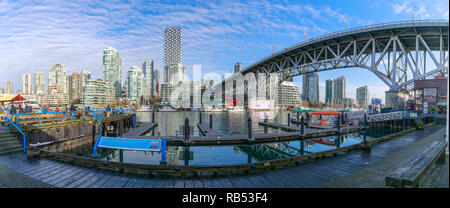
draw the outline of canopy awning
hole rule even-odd
[[[0,97],[0,102],[9,102],[20,101],[27,100],[24,98],[19,94],[16,95],[6,95],[2,97]]]
[[[311,115],[340,115],[343,114],[337,111],[315,111],[311,113],[313,114]]]
[[[299,113],[306,112],[312,112],[315,110],[293,110],[292,112],[296,113],[299,112]]]

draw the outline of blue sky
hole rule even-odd
[[[203,73],[212,72],[224,73],[232,70],[235,62],[242,62],[244,67],[254,62],[254,56],[259,59],[271,54],[272,45],[279,50],[304,40],[304,32],[307,31],[309,38],[345,29],[345,17],[349,18],[349,28],[372,24],[412,19],[412,8],[415,7],[415,19],[448,19],[448,0],[354,1],[231,1],[142,1],[8,1],[0,0],[0,77],[0,87],[4,88],[8,80],[13,81],[15,90],[21,88],[21,75],[26,72],[33,74],[37,70],[47,73],[51,65],[57,63],[66,64],[68,73],[88,70],[92,72],[94,78],[101,78],[102,54],[104,49],[111,46],[119,50],[123,63],[122,67],[123,81],[126,72],[133,65],[141,66],[143,61],[153,59],[157,69],[163,69],[163,34],[166,27],[176,26],[182,28],[183,43],[182,54],[182,61],[191,73],[193,64],[201,64]],[[362,69],[341,69],[319,73],[321,89],[320,96],[324,97],[324,84],[326,79],[346,75],[349,83],[347,96],[355,98],[355,88],[368,84],[372,97],[384,97],[385,84],[369,72]],[[301,87],[301,77],[296,77],[293,81]]]

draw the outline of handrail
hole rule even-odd
[[[57,125],[59,120],[58,115],[63,115],[70,114],[71,118],[71,122],[72,122],[74,114],[77,113],[81,113],[83,117],[82,117],[84,121],[85,112],[86,113],[90,113],[89,117],[95,120],[103,119],[104,117],[104,113],[113,113],[108,116],[110,117],[114,117],[118,116],[116,114],[120,115],[125,114],[130,114],[134,113],[134,109],[130,109],[126,108],[128,109],[107,110],[93,110],[73,111],[59,111],[30,113],[22,113],[14,114],[14,116],[17,116],[17,119],[20,120],[20,116],[33,115],[39,115],[39,128],[41,125],[41,115],[54,114],[56,114],[57,120]]]
[[[5,133],[7,130],[7,121],[9,120],[10,123],[23,135],[24,151],[26,154],[26,136],[14,122],[6,116],[5,117]]]

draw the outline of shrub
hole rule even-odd
[[[416,119],[415,122],[415,126],[417,130],[423,130],[424,128],[424,122],[422,120],[418,119]]]

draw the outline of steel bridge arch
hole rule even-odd
[[[422,79],[438,73],[448,76],[448,32],[449,24],[448,20],[416,20],[379,24],[355,28],[345,31],[336,32],[307,40],[274,53],[252,64],[241,71],[243,75],[247,73],[265,73],[267,77],[272,73],[279,73],[280,83],[292,77],[310,73],[344,68],[357,67],[365,69],[373,73],[387,85],[391,91],[398,91],[402,88],[406,89],[414,80]],[[427,63],[427,59],[431,59],[431,70]],[[384,70],[379,67],[383,64]]]

